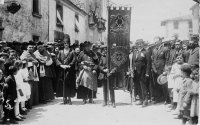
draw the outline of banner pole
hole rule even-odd
[[[110,18],[109,17],[110,13],[109,8],[110,10],[110,7],[106,8],[108,9],[108,24],[107,22],[108,31],[107,44],[107,65],[109,73],[110,71],[110,48],[109,50],[110,46],[109,35],[109,31],[110,29],[109,24]],[[109,89],[110,84],[110,80],[109,79],[111,78],[107,77],[107,96],[108,94],[107,98],[107,102],[109,102],[110,98],[109,99],[110,91],[110,87]]]

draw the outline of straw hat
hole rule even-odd
[[[162,85],[167,83],[168,81],[167,80],[167,76],[162,74],[158,77],[157,81],[158,83],[158,84]]]

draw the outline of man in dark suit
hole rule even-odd
[[[134,76],[135,88],[134,92],[135,90],[135,95],[139,95],[140,100],[135,103],[138,105],[142,105],[144,107],[148,105],[148,91],[147,82],[146,80],[148,76],[149,78],[149,61],[150,61],[145,50],[144,49],[143,50],[144,46],[143,44],[139,44],[138,47],[138,51],[136,51],[133,55],[132,69],[134,70]]]
[[[159,75],[163,73],[168,57],[168,50],[165,46],[164,48],[164,44],[158,44],[154,49],[152,55],[152,67],[153,73],[154,85],[153,100],[152,98],[153,103],[155,103],[165,100],[167,104],[169,100],[167,89],[168,89],[167,84],[163,85],[159,85],[157,82],[157,79]]]
[[[199,65],[199,47],[198,43],[199,41],[199,37],[197,36],[193,36],[191,41],[189,41],[190,52],[188,62],[191,66],[198,65]]]
[[[166,61],[166,65],[171,66],[175,63],[176,57],[183,54],[183,51],[181,47],[181,41],[175,41],[175,48],[170,50],[169,52],[168,50],[168,57]]]
[[[112,107],[115,108],[115,94],[113,85],[112,81],[111,83],[110,81],[108,85],[107,79],[107,75],[109,71],[107,65],[107,46],[103,45],[101,46],[102,50],[102,54],[99,65],[100,73],[99,77],[97,78],[100,80],[101,80],[103,87],[103,93],[104,101],[103,106],[109,105],[108,104],[109,94],[110,96],[110,100],[112,104]],[[110,77],[112,78],[112,75],[110,74],[111,76]]]

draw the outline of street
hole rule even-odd
[[[167,107],[163,104],[150,105],[147,107],[143,108],[134,104],[130,105],[130,98],[129,93],[122,90],[115,90],[116,98],[116,108],[112,108],[111,106],[106,107],[102,107],[103,98],[102,93],[102,88],[98,89],[97,99],[94,100],[96,104],[89,104],[83,105],[82,100],[72,99],[72,105],[62,105],[62,98],[57,98],[53,101],[43,105],[39,105],[33,108],[28,114],[25,121],[19,123],[22,125],[82,125],[120,125],[180,125],[182,121],[173,118],[172,112],[167,112]]]

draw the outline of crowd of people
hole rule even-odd
[[[2,120],[2,124],[9,122],[15,124],[26,119],[24,116],[28,113],[32,106],[40,104],[45,104],[51,101],[56,97],[63,97],[63,104],[73,105],[71,98],[83,99],[83,104],[95,102],[93,100],[96,96],[98,87],[103,86],[104,99],[103,106],[107,106],[109,102],[108,95],[110,95],[112,106],[115,107],[114,83],[112,81],[107,84],[107,78],[113,80],[118,77],[118,67],[108,70],[107,45],[97,45],[87,41],[80,44],[76,44],[70,45],[70,37],[63,39],[62,43],[51,43],[35,42],[31,41],[23,43],[17,42],[0,42],[0,117]],[[149,102],[156,103],[165,102],[165,104],[169,104],[169,111],[175,110],[174,111],[178,118],[183,120],[183,125],[188,121],[191,123],[197,123],[198,116],[199,94],[199,45],[198,47],[199,37],[193,37],[191,41],[185,42],[178,40],[167,42],[159,42],[152,46],[148,46],[146,47],[141,44],[131,49],[129,56],[129,71],[125,73],[129,78],[130,82],[125,82],[129,85],[124,84],[124,88],[130,91],[134,90],[133,99],[137,105],[147,106]]]
[[[142,107],[148,106],[149,101],[154,104],[164,102],[165,105],[169,105],[168,107],[168,111],[174,111],[173,114],[176,115],[175,119],[182,119],[182,123],[186,124],[187,121],[190,124],[198,124],[199,106],[199,47],[198,43],[199,41],[199,37],[194,35],[190,41],[183,41],[177,40],[162,42],[158,41],[155,45],[144,48],[144,46],[140,44],[136,47],[131,52],[129,56],[130,63],[129,70],[127,73],[128,76],[133,79],[134,87],[134,101],[136,101],[136,105],[142,105]]]

